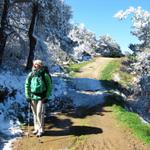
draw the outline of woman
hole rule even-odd
[[[26,97],[28,102],[30,102],[32,111],[33,112],[34,124],[34,129],[33,134],[36,134],[36,136],[42,136],[44,132],[44,121],[45,103],[47,102],[48,98],[51,94],[52,88],[50,76],[48,74],[45,70],[45,66],[44,68],[43,63],[41,60],[35,60],[34,59],[33,64],[32,72],[29,73],[25,82],[25,95]]]

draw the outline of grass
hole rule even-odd
[[[100,79],[103,86],[107,89],[116,89],[117,85],[116,84],[112,79],[113,79],[113,76],[116,71],[117,73],[120,67],[120,59],[115,59],[111,61],[105,66],[105,67],[100,74]]]
[[[88,61],[80,63],[70,65],[68,68],[69,71],[79,72],[80,69],[84,66],[92,62],[93,61]]]
[[[113,86],[118,86],[117,85],[116,83],[117,83],[126,88],[129,87],[132,81],[133,77],[134,76],[126,72],[124,72],[120,70],[121,64],[124,59],[125,58],[120,58],[122,59],[117,59],[113,60],[107,64],[107,65],[102,71],[100,74],[100,79],[102,82],[104,87],[105,86],[106,88],[110,86],[112,88],[116,88],[114,87]],[[115,84],[115,81],[113,81],[113,78],[116,73],[119,75],[120,80],[116,82]],[[105,82],[108,81],[110,82]],[[112,83],[113,85],[112,87]]]
[[[115,105],[113,107],[113,111],[115,112],[117,119],[123,123],[126,127],[130,128],[134,135],[145,143],[149,145],[150,145],[150,125],[149,125],[142,123],[139,117],[136,113],[130,112],[129,112],[123,108],[119,106]]]
[[[122,86],[127,87],[130,85],[134,76],[133,75],[126,72],[119,71],[120,79],[121,77],[120,83]]]
[[[70,76],[74,76],[76,72],[79,72],[81,68],[90,63],[94,61],[92,59],[91,61],[87,61],[80,63],[72,64],[68,66],[67,70],[70,74]]]
[[[101,73],[100,76],[100,80],[112,80],[112,76],[115,72],[116,71],[117,71],[120,65],[120,63],[119,59],[115,59],[115,60],[110,61]]]

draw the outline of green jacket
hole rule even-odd
[[[27,99],[36,100],[36,101],[40,100],[44,98],[49,99],[47,98],[51,95],[52,89],[51,80],[48,74],[46,73],[44,73],[44,77],[46,85],[46,91],[42,97],[42,95],[38,96],[40,95],[36,95],[32,93],[31,94],[31,89],[30,84],[33,76],[32,74],[40,75],[44,70],[44,68],[39,69],[41,70],[36,71],[34,70],[28,74],[28,75],[25,82],[25,95]]]

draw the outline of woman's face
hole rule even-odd
[[[34,70],[38,70],[42,67],[38,64],[34,64],[33,67],[36,69]]]

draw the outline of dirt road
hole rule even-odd
[[[101,72],[110,61],[114,59],[113,58],[109,58],[99,57],[95,59],[95,61],[89,64],[88,64],[82,68],[81,67],[80,73],[78,73],[77,72],[76,77],[85,78],[85,77],[88,78],[93,78],[98,80],[100,76],[100,74]]]
[[[150,150],[147,146],[135,138],[129,130],[121,126],[116,120],[112,111],[111,107],[105,107],[101,108],[99,105],[94,108],[89,109],[85,108],[80,108],[71,112],[67,113],[52,114],[52,116],[46,120],[46,128],[44,137],[39,138],[35,137],[31,133],[29,137],[25,136],[21,139],[16,142],[12,145],[13,150]],[[90,64],[82,68],[81,72],[76,75],[82,78],[87,77],[91,78],[98,79],[100,71],[104,68],[107,63],[113,59],[107,58],[96,58],[96,60]],[[30,128],[30,134],[32,131],[32,125]]]

